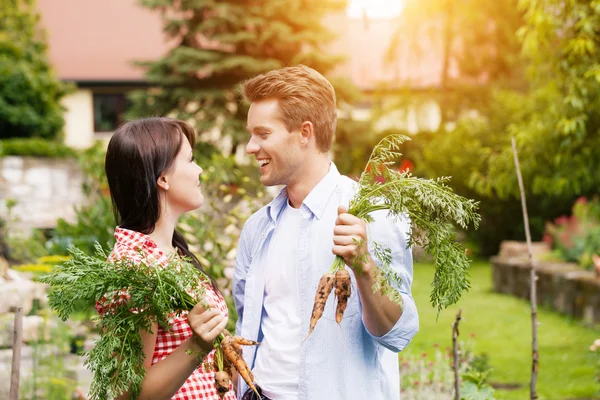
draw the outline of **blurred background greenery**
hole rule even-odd
[[[583,268],[593,269],[593,256],[600,253],[600,209],[598,197],[600,182],[600,1],[558,0],[406,0],[397,2],[324,0],[246,0],[200,1],[140,0],[134,6],[159,17],[167,45],[160,58],[133,61],[144,71],[139,81],[122,83],[109,82],[99,90],[100,82],[63,76],[55,72],[55,58],[47,56],[56,36],[46,36],[43,22],[51,23],[48,1],[0,0],[0,155],[76,160],[84,174],[84,203],[76,205],[75,219],[58,219],[54,227],[23,232],[9,228],[18,222],[18,201],[3,195],[0,219],[0,252],[15,268],[35,275],[41,271],[39,256],[64,255],[70,243],[91,252],[94,242],[112,246],[114,223],[103,164],[107,133],[92,137],[101,140],[92,146],[72,146],[68,128],[70,96],[95,89],[94,100],[116,101],[120,106],[103,115],[101,110],[113,103],[98,103],[97,131],[109,131],[125,119],[153,115],[171,116],[191,122],[198,132],[197,161],[205,169],[202,178],[208,201],[199,212],[183,217],[180,227],[204,266],[216,277],[225,294],[230,295],[231,272],[240,230],[245,220],[273,196],[259,184],[257,170],[244,155],[246,105],[240,101],[236,86],[240,81],[274,68],[303,63],[330,77],[338,95],[339,121],[331,156],[342,173],[358,178],[374,145],[386,135],[398,132],[409,136],[401,166],[424,178],[451,176],[450,186],[459,194],[480,201],[481,228],[460,233],[475,259],[484,260],[497,253],[502,240],[524,240],[523,221],[510,143],[511,136],[516,138],[526,190],[533,239],[551,244],[554,259],[578,263]],[[571,395],[591,396],[592,388],[572,390]],[[582,328],[583,343],[599,330]],[[332,51],[345,39],[349,53]],[[339,17],[349,10],[359,13],[351,19]],[[370,51],[378,47],[384,49],[377,60]],[[376,36],[384,26],[390,34],[384,38]],[[502,371],[499,380],[518,379]],[[236,315],[230,306],[232,328]],[[540,392],[551,399],[553,390]],[[72,46],[76,46],[77,34],[72,34]]]

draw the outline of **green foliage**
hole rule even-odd
[[[60,104],[60,100],[70,88],[59,81],[51,69],[50,64],[46,56],[47,47],[43,34],[39,29],[39,16],[35,10],[35,0],[13,0],[0,3],[0,60],[0,138],[19,137],[39,137],[49,139],[55,138],[64,127],[63,110]]]
[[[368,161],[373,148],[385,135],[374,133],[372,121],[358,121],[347,118],[338,118],[336,131],[332,148],[333,158],[339,171],[345,175],[358,178],[362,172],[364,166]]]
[[[193,265],[173,255],[166,265],[157,264],[157,260],[150,260],[140,252],[140,262],[124,259],[107,262],[108,254],[97,243],[93,257],[74,247],[68,248],[72,259],[55,267],[52,272],[39,280],[52,286],[49,296],[50,307],[65,321],[76,311],[75,306],[81,304],[90,307],[99,304],[105,309],[99,322],[100,338],[93,349],[85,353],[85,363],[94,374],[89,397],[94,400],[113,398],[128,390],[133,399],[139,395],[145,372],[143,365],[144,355],[140,329],[150,330],[153,321],[166,330],[170,330],[169,319],[173,312],[177,315],[190,310],[204,297],[205,285],[208,281]]]
[[[7,259],[18,262],[32,262],[48,253],[44,245],[44,244],[47,239],[43,232],[35,228],[29,236],[24,236],[20,234],[9,233],[6,237],[7,251]]]
[[[490,381],[496,386],[495,397],[500,400],[528,399],[531,373],[531,311],[528,301],[494,292],[489,263],[474,262],[470,269],[472,287],[456,305],[441,313],[436,321],[437,310],[429,306],[430,283],[435,271],[433,264],[415,264],[412,291],[419,312],[420,330],[411,343],[400,355],[406,357],[420,357],[423,352],[429,353],[434,343],[443,348],[451,344],[451,325],[460,307],[463,316],[460,327],[461,338],[476,337],[476,354],[490,354],[489,364],[494,369]],[[573,320],[540,306],[538,310],[538,319],[544,328],[538,330],[539,352],[544,361],[539,370],[537,390],[540,399],[592,399],[597,397],[598,383],[594,381],[596,370],[590,359],[589,347],[600,335],[600,326],[591,326],[583,321]],[[443,398],[430,396],[416,399],[430,399]],[[510,345],[506,344],[509,337]]]
[[[412,233],[409,239],[409,246],[416,244],[423,246],[426,253],[434,257],[436,272],[432,285],[431,304],[441,310],[456,302],[469,287],[469,283],[467,271],[470,263],[465,251],[456,240],[453,225],[466,229],[471,222],[477,228],[480,218],[476,211],[478,203],[457,195],[444,183],[449,179],[426,180],[413,177],[409,171],[400,172],[394,167],[401,156],[400,147],[408,138],[403,136],[387,136],[375,147],[364,171],[359,180],[357,194],[351,199],[348,212],[368,222],[372,222],[371,211],[386,210],[394,217],[409,215],[412,226]],[[379,266],[380,274],[377,278],[376,288],[394,300],[398,300],[392,287],[399,279],[390,267],[389,257],[381,257]],[[335,262],[343,267],[344,263],[337,256]]]
[[[600,385],[600,338],[599,338],[594,341],[590,347],[590,351],[592,354],[592,362],[595,364],[597,373],[596,374],[596,380]],[[600,388],[599,390],[598,394],[599,392],[600,394]]]
[[[455,376],[453,368],[453,356],[449,348],[443,352],[437,343],[420,354],[408,354],[402,353],[399,358],[400,364],[401,398],[407,400],[436,399],[449,399],[454,398],[454,383]],[[458,343],[459,352],[458,363],[458,370],[461,381],[460,391],[461,399],[470,400],[492,400],[494,390],[487,384],[487,378],[490,373],[490,366],[481,364],[481,360],[488,358],[474,353],[475,343],[472,338]]]
[[[66,158],[73,157],[77,154],[74,150],[63,144],[55,141],[46,140],[38,138],[13,138],[13,139],[0,140],[0,157],[7,156],[26,156],[50,158]]]
[[[17,265],[11,268],[17,271],[27,273],[33,276],[33,280],[43,275],[50,273],[55,266],[67,261],[70,257],[60,256],[41,256],[35,264],[25,264]]]
[[[112,207],[110,197],[106,195],[102,195],[95,198],[92,197],[89,204],[76,208],[76,221],[71,223],[63,219],[59,219],[50,239],[44,244],[49,254],[53,254],[62,255],[67,254],[67,248],[72,245],[76,246],[89,254],[93,253],[94,245],[97,242],[102,243],[104,247],[113,245],[115,241],[114,236],[115,221],[112,212]]]
[[[506,137],[514,136],[517,142],[524,180],[532,193],[541,195],[566,196],[574,197],[596,190],[600,181],[600,175],[589,171],[598,171],[600,167],[597,149],[600,144],[600,85],[600,46],[600,32],[595,28],[600,22],[599,5],[597,1],[588,2],[553,0],[536,1],[522,0],[519,5],[525,14],[526,25],[518,32],[523,44],[523,52],[530,64],[531,91],[519,99],[520,112],[511,119],[510,123],[503,133]],[[510,145],[488,149],[491,153],[485,168],[477,179],[476,185],[478,190],[503,196],[518,196]]]
[[[492,371],[487,354],[477,355],[472,354],[467,356],[469,360],[466,369],[460,374],[461,380],[460,390],[461,400],[494,400],[494,389],[489,385],[488,380]]]
[[[459,2],[444,0],[407,0],[399,18],[397,31],[388,49],[387,60],[393,62],[399,59],[410,59],[430,63],[432,53],[443,65],[434,90],[414,90],[413,84],[419,86],[423,83],[409,80],[396,82],[399,90],[394,92],[397,101],[388,102],[382,111],[405,109],[411,106],[418,107],[432,100],[441,107],[442,121],[456,121],[464,111],[482,108],[489,104],[491,92],[498,86],[523,87],[523,63],[519,55],[521,47],[515,33],[523,24],[523,12],[517,8],[518,0],[501,0],[486,2],[471,0]],[[382,94],[389,94],[389,84],[382,88]]]
[[[68,372],[65,363],[65,357],[69,352],[71,333],[69,327],[45,310],[41,312],[45,322],[40,326],[39,339],[31,343],[32,351],[32,374],[27,376],[22,382],[19,389],[19,398],[26,399],[44,399],[71,400],[76,388],[77,383],[74,376]],[[43,337],[45,332],[49,332],[47,340]]]
[[[552,223],[547,223],[546,228],[547,240],[550,241],[555,252],[562,260],[579,263],[582,267],[591,269],[593,266],[592,256],[600,254],[600,201],[597,197],[589,201],[582,196],[573,206],[571,217],[563,216],[558,218]]]
[[[246,123],[247,105],[240,104],[236,88],[240,81],[273,69],[303,63],[326,75],[340,61],[340,57],[328,54],[326,46],[334,37],[325,24],[323,17],[332,12],[344,10],[344,0],[327,0],[316,3],[308,0],[270,0],[259,2],[252,0],[199,1],[143,0],[142,4],[151,9],[160,11],[164,18],[164,32],[176,45],[160,60],[139,63],[148,68],[146,78],[154,87],[150,90],[133,92],[131,116],[168,115],[191,122],[201,135],[201,140],[223,145],[223,137],[228,137],[230,150],[234,153],[238,145],[246,139]],[[351,92],[348,82],[336,82],[339,97],[344,98],[343,94]],[[214,130],[220,131],[220,135],[213,136]]]

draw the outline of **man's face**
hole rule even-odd
[[[279,116],[279,105],[277,99],[269,99],[254,102],[250,105],[247,122],[247,128],[251,136],[246,148],[247,153],[254,156],[259,164],[261,176],[261,183],[266,186],[294,184],[302,176],[300,143],[301,137],[299,129],[289,132]]]

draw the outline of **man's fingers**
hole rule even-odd
[[[360,241],[359,237],[357,236],[342,235],[340,236],[337,235],[333,237],[333,241],[335,245],[347,246],[350,245],[356,244],[355,241]]]
[[[351,214],[345,213],[341,214],[339,214],[335,222],[336,226],[343,225],[358,225],[362,223],[363,221],[359,218]]]
[[[344,236],[348,236],[357,235],[360,231],[359,227],[357,227],[353,225],[336,225],[334,229],[334,235]]]

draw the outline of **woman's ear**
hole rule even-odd
[[[169,190],[169,186],[167,180],[167,178],[163,175],[162,175],[158,178],[157,183],[158,187],[166,191]]]

